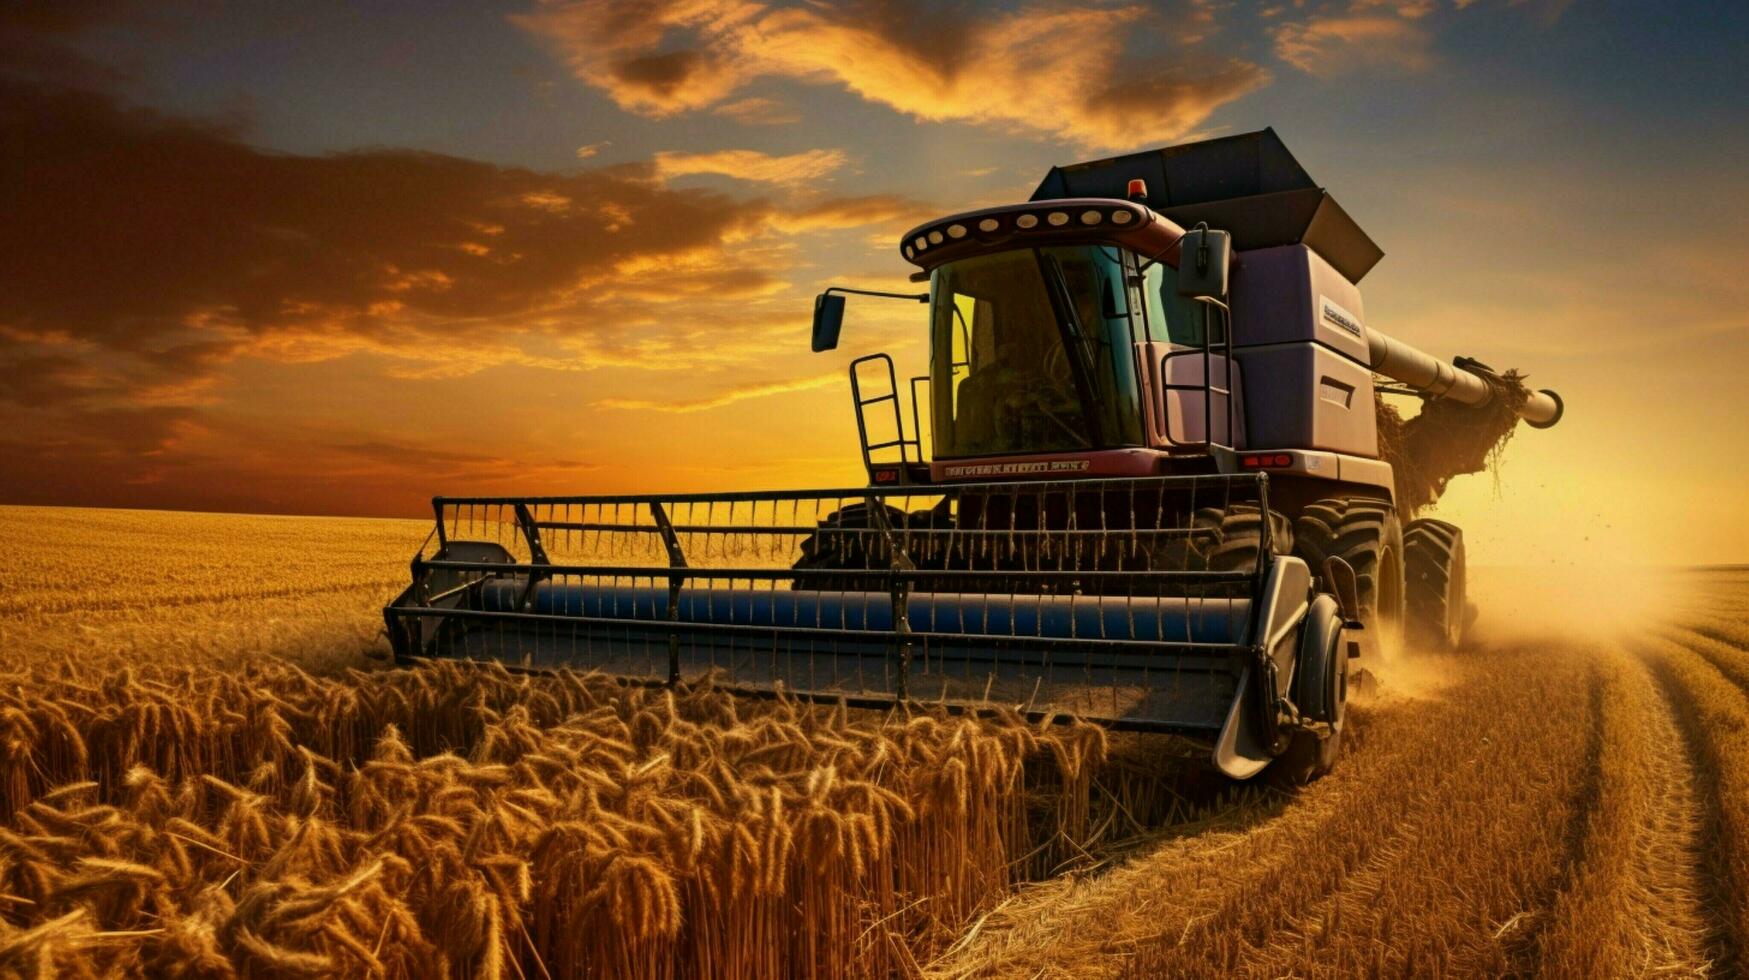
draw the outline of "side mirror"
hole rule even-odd
[[[832,350],[838,346],[845,308],[845,294],[852,294],[906,300],[922,303],[929,303],[930,293],[909,294],[867,290],[834,285],[816,297],[812,327],[812,350],[817,353]]]
[[[812,351],[817,352],[831,351],[838,346],[843,320],[846,297],[828,292],[823,292],[817,296],[813,314],[812,331]]]
[[[1177,282],[1177,293],[1184,298],[1225,300],[1228,292],[1228,273],[1231,255],[1231,237],[1229,232],[1209,229],[1204,225],[1199,225],[1181,238]]]

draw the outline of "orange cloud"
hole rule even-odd
[[[745,125],[784,125],[800,121],[802,114],[773,99],[760,97],[750,97],[720,104],[711,109],[713,114],[732,119]]]
[[[786,155],[771,155],[751,149],[727,149],[697,153],[659,152],[654,155],[655,174],[664,179],[686,175],[715,174],[753,182],[791,184],[823,177],[841,168],[846,160],[845,152],[834,149],[814,149]]]
[[[878,194],[831,198],[800,206],[773,216],[771,220],[775,227],[788,232],[836,230],[872,226],[895,230],[890,238],[913,226],[939,209],[916,200],[896,195]]]
[[[1284,24],[1275,31],[1275,52],[1282,60],[1307,73],[1322,76],[1337,75],[1363,69],[1386,68],[1418,72],[1431,66],[1430,37],[1426,29],[1414,21],[1422,15],[1419,8],[1411,7],[1412,13],[1350,13],[1316,16],[1303,22]]]
[[[691,399],[669,400],[616,398],[599,400],[593,403],[597,408],[627,410],[642,410],[677,413],[689,413],[718,408],[740,401],[820,388],[845,383],[845,374],[841,371],[833,371],[806,378],[752,383],[731,387],[713,395]]]
[[[968,14],[918,2],[869,3],[843,8],[775,6],[743,0],[543,0],[535,11],[511,19],[553,46],[581,81],[602,90],[626,110],[659,117],[719,105],[747,82],[766,76],[834,85],[922,120],[1003,124],[1096,146],[1126,146],[1178,137],[1203,123],[1215,109],[1268,83],[1268,71],[1246,61],[1180,49],[1168,60],[1130,46],[1166,27],[1162,14],[1143,4],[1090,8],[1040,4],[1009,12]]]

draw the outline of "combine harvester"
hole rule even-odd
[[[1351,657],[1392,644],[1407,626],[1423,644],[1457,645],[1467,623],[1463,538],[1456,527],[1410,514],[1524,421],[1545,428],[1561,418],[1561,400],[1470,362],[1445,363],[1367,327],[1357,284],[1383,253],[1268,131],[1053,169],[1029,202],[946,216],[907,233],[900,247],[928,294],[877,294],[928,304],[932,374],[910,381],[909,427],[891,358],[877,353],[852,362],[850,380],[869,485],[851,490],[435,500],[436,532],[412,565],[413,584],[385,610],[396,658],[486,658],[525,668],[591,668],[641,684],[713,682],[734,691],[881,707],[922,700],[970,711],[1006,704],[1039,718],[1073,716],[1122,728],[1202,739],[1222,773],[1245,780],[1273,764],[1286,778],[1309,779],[1330,769],[1341,741]],[[1442,431],[1471,435],[1467,462],[1411,460],[1426,488],[1401,489],[1380,446],[1379,420],[1403,430],[1435,416]],[[813,350],[835,348],[849,289],[831,288],[816,301]],[[1403,425],[1374,392],[1414,393],[1426,400],[1422,416]],[[1405,387],[1375,389],[1375,373]]]

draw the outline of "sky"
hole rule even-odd
[[[927,362],[924,320],[914,304],[852,303],[840,352],[808,352],[812,295],[828,284],[906,290],[898,235],[929,216],[1025,199],[1049,166],[1269,126],[1386,251],[1362,284],[1369,324],[1440,356],[1469,355],[1561,391],[1569,412],[1556,429],[1518,433],[1494,472],[1459,479],[1437,513],[1466,527],[1475,563],[1749,562],[1749,90],[1749,10],[1738,4],[1536,0],[1305,0],[1301,2],[765,2],[741,0],[288,3],[10,0],[0,15],[0,502],[316,514],[419,515],[433,493],[567,493],[847,486],[863,483],[844,371],[851,356],[886,349],[914,373]]]

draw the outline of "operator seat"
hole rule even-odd
[[[1000,361],[994,361],[970,373],[957,387],[955,401],[956,416],[954,421],[956,442],[962,452],[977,453],[993,452],[1000,443],[998,428],[999,408],[1014,392],[1017,374]]]

